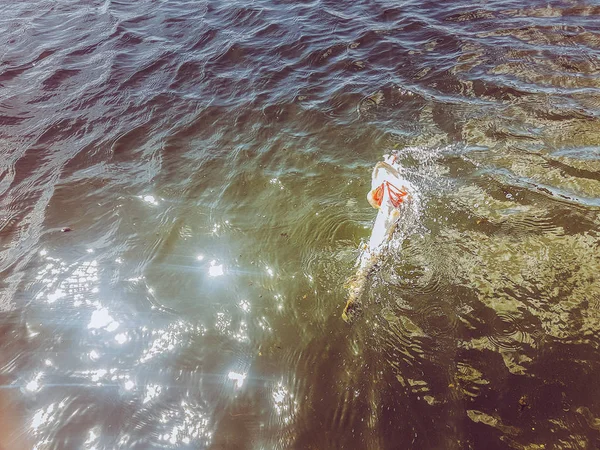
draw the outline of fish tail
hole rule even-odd
[[[351,323],[351,322],[360,309],[360,304],[358,301],[358,299],[353,296],[350,296],[346,304],[342,313],[342,319],[347,323]]]
[[[369,273],[372,271],[368,267],[366,271],[363,266],[354,276],[349,279],[348,284],[349,295],[341,317],[345,322],[350,323],[360,310],[360,299],[364,291]]]

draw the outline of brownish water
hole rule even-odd
[[[0,269],[1,273],[0,362],[4,427],[14,427],[38,449],[583,449],[600,447],[600,233],[600,8],[591,1],[360,2],[258,0],[254,2],[35,0],[0,3]],[[363,312],[350,327],[339,319],[361,240],[367,239],[375,213],[365,200],[373,164],[395,148],[421,200],[418,218],[399,236],[366,289]]]

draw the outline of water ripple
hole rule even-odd
[[[598,7],[590,2],[468,3],[361,1],[348,5],[322,0],[289,3],[270,0],[241,4],[181,0],[168,2],[83,1],[53,2],[35,0],[0,6],[0,208],[0,313],[2,386],[1,409],[8,403],[20,413],[0,418],[0,437],[18,429],[14,446],[42,449],[127,448],[395,448],[400,441],[405,448],[593,448],[598,418],[594,376],[598,368],[598,285],[600,103]],[[372,164],[394,149],[419,195],[419,211],[404,221],[389,251],[368,283],[363,319],[349,328],[338,320],[344,288],[362,242],[368,238],[375,213],[365,200]]]

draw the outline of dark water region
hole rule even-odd
[[[1,273],[0,356],[2,427],[15,431],[7,448],[68,449],[584,449],[600,447],[600,217],[600,6],[591,1],[298,1],[258,0],[249,2],[165,1],[30,0],[0,3],[0,269]],[[368,284],[360,316],[349,326],[340,319],[361,241],[367,240],[376,213],[365,200],[372,166],[394,148],[418,192],[421,207],[415,223],[399,236]]]

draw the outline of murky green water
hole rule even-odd
[[[197,2],[72,2],[51,4],[43,1],[1,6],[0,146],[3,156],[0,189],[1,333],[2,427],[18,435],[5,448],[68,449],[339,449],[486,449],[597,448],[600,444],[600,393],[596,381],[600,366],[600,235],[600,10],[590,2],[484,2],[465,4],[362,2],[344,6],[326,1],[289,3],[267,0],[250,4]],[[419,199],[418,213],[403,223],[384,259],[369,279],[360,314],[350,326],[340,319],[361,242],[367,239],[376,213],[365,200],[373,165],[388,151],[396,150]]]

